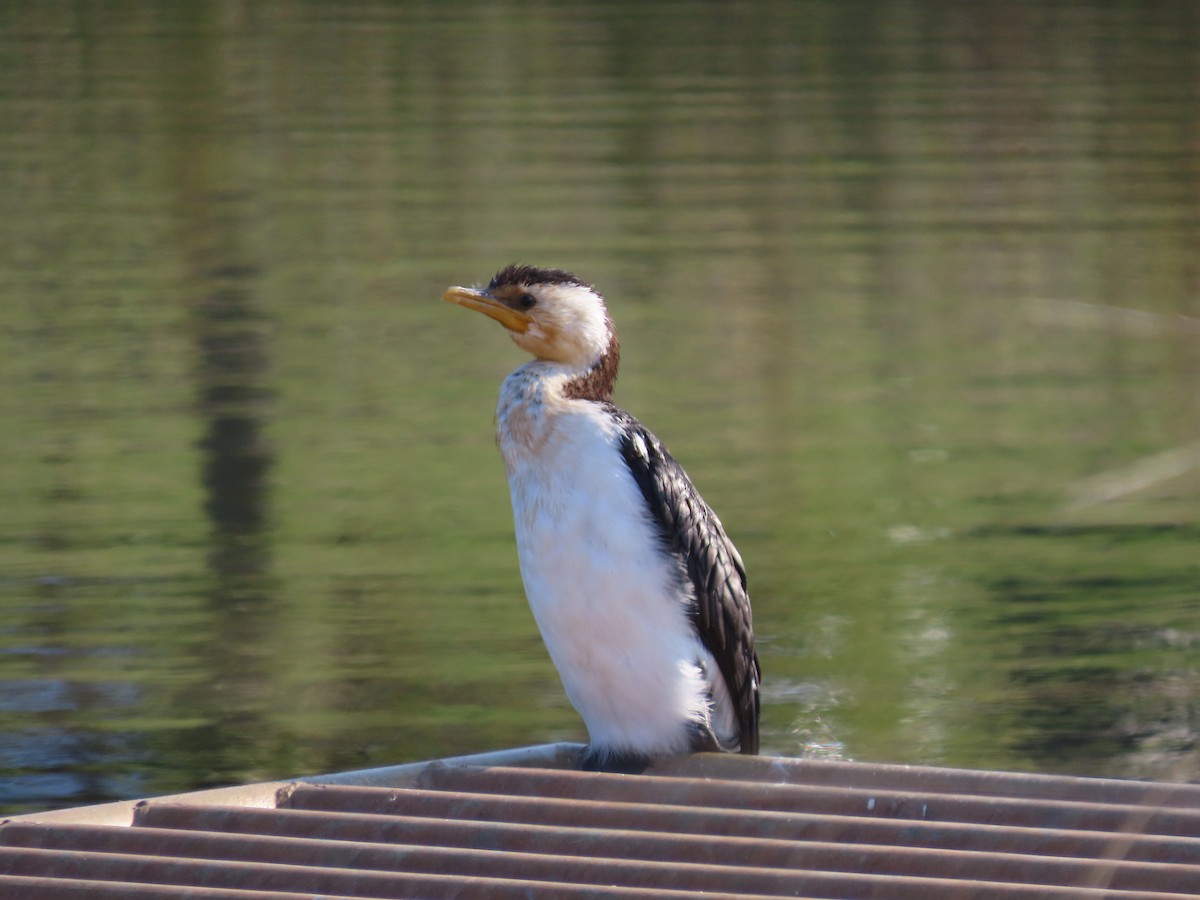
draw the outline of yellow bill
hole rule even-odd
[[[507,329],[519,333],[525,333],[532,321],[531,317],[525,313],[512,307],[482,291],[463,287],[450,287],[442,295],[443,300],[483,313],[499,322]]]

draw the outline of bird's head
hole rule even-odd
[[[481,312],[502,324],[516,344],[539,359],[561,363],[583,372],[595,367],[607,356],[616,356],[616,332],[602,297],[592,285],[566,271],[513,264],[503,269],[494,276],[486,288],[451,287],[443,295],[443,300]]]

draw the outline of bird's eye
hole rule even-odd
[[[536,305],[536,299],[531,293],[523,293],[517,300],[517,306],[523,310],[528,310]]]

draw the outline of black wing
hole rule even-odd
[[[740,734],[740,753],[757,754],[759,747],[758,731],[760,667],[754,648],[753,626],[745,568],[738,552],[727,536],[717,516],[704,501],[681,466],[671,456],[658,439],[630,415],[614,408],[613,412],[624,426],[621,453],[651,510],[667,548],[681,559],[694,590],[696,601],[692,616],[701,641],[714,657],[727,686],[736,711]]]

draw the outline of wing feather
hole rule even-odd
[[[695,592],[695,605],[691,613],[700,640],[715,659],[733,702],[740,734],[740,753],[758,753],[759,687],[762,672],[754,648],[754,635],[745,567],[739,553],[726,534],[720,520],[702,498],[681,466],[673,459],[662,443],[633,417],[613,407],[613,412],[624,428],[620,450],[659,528],[665,547],[679,559]]]

